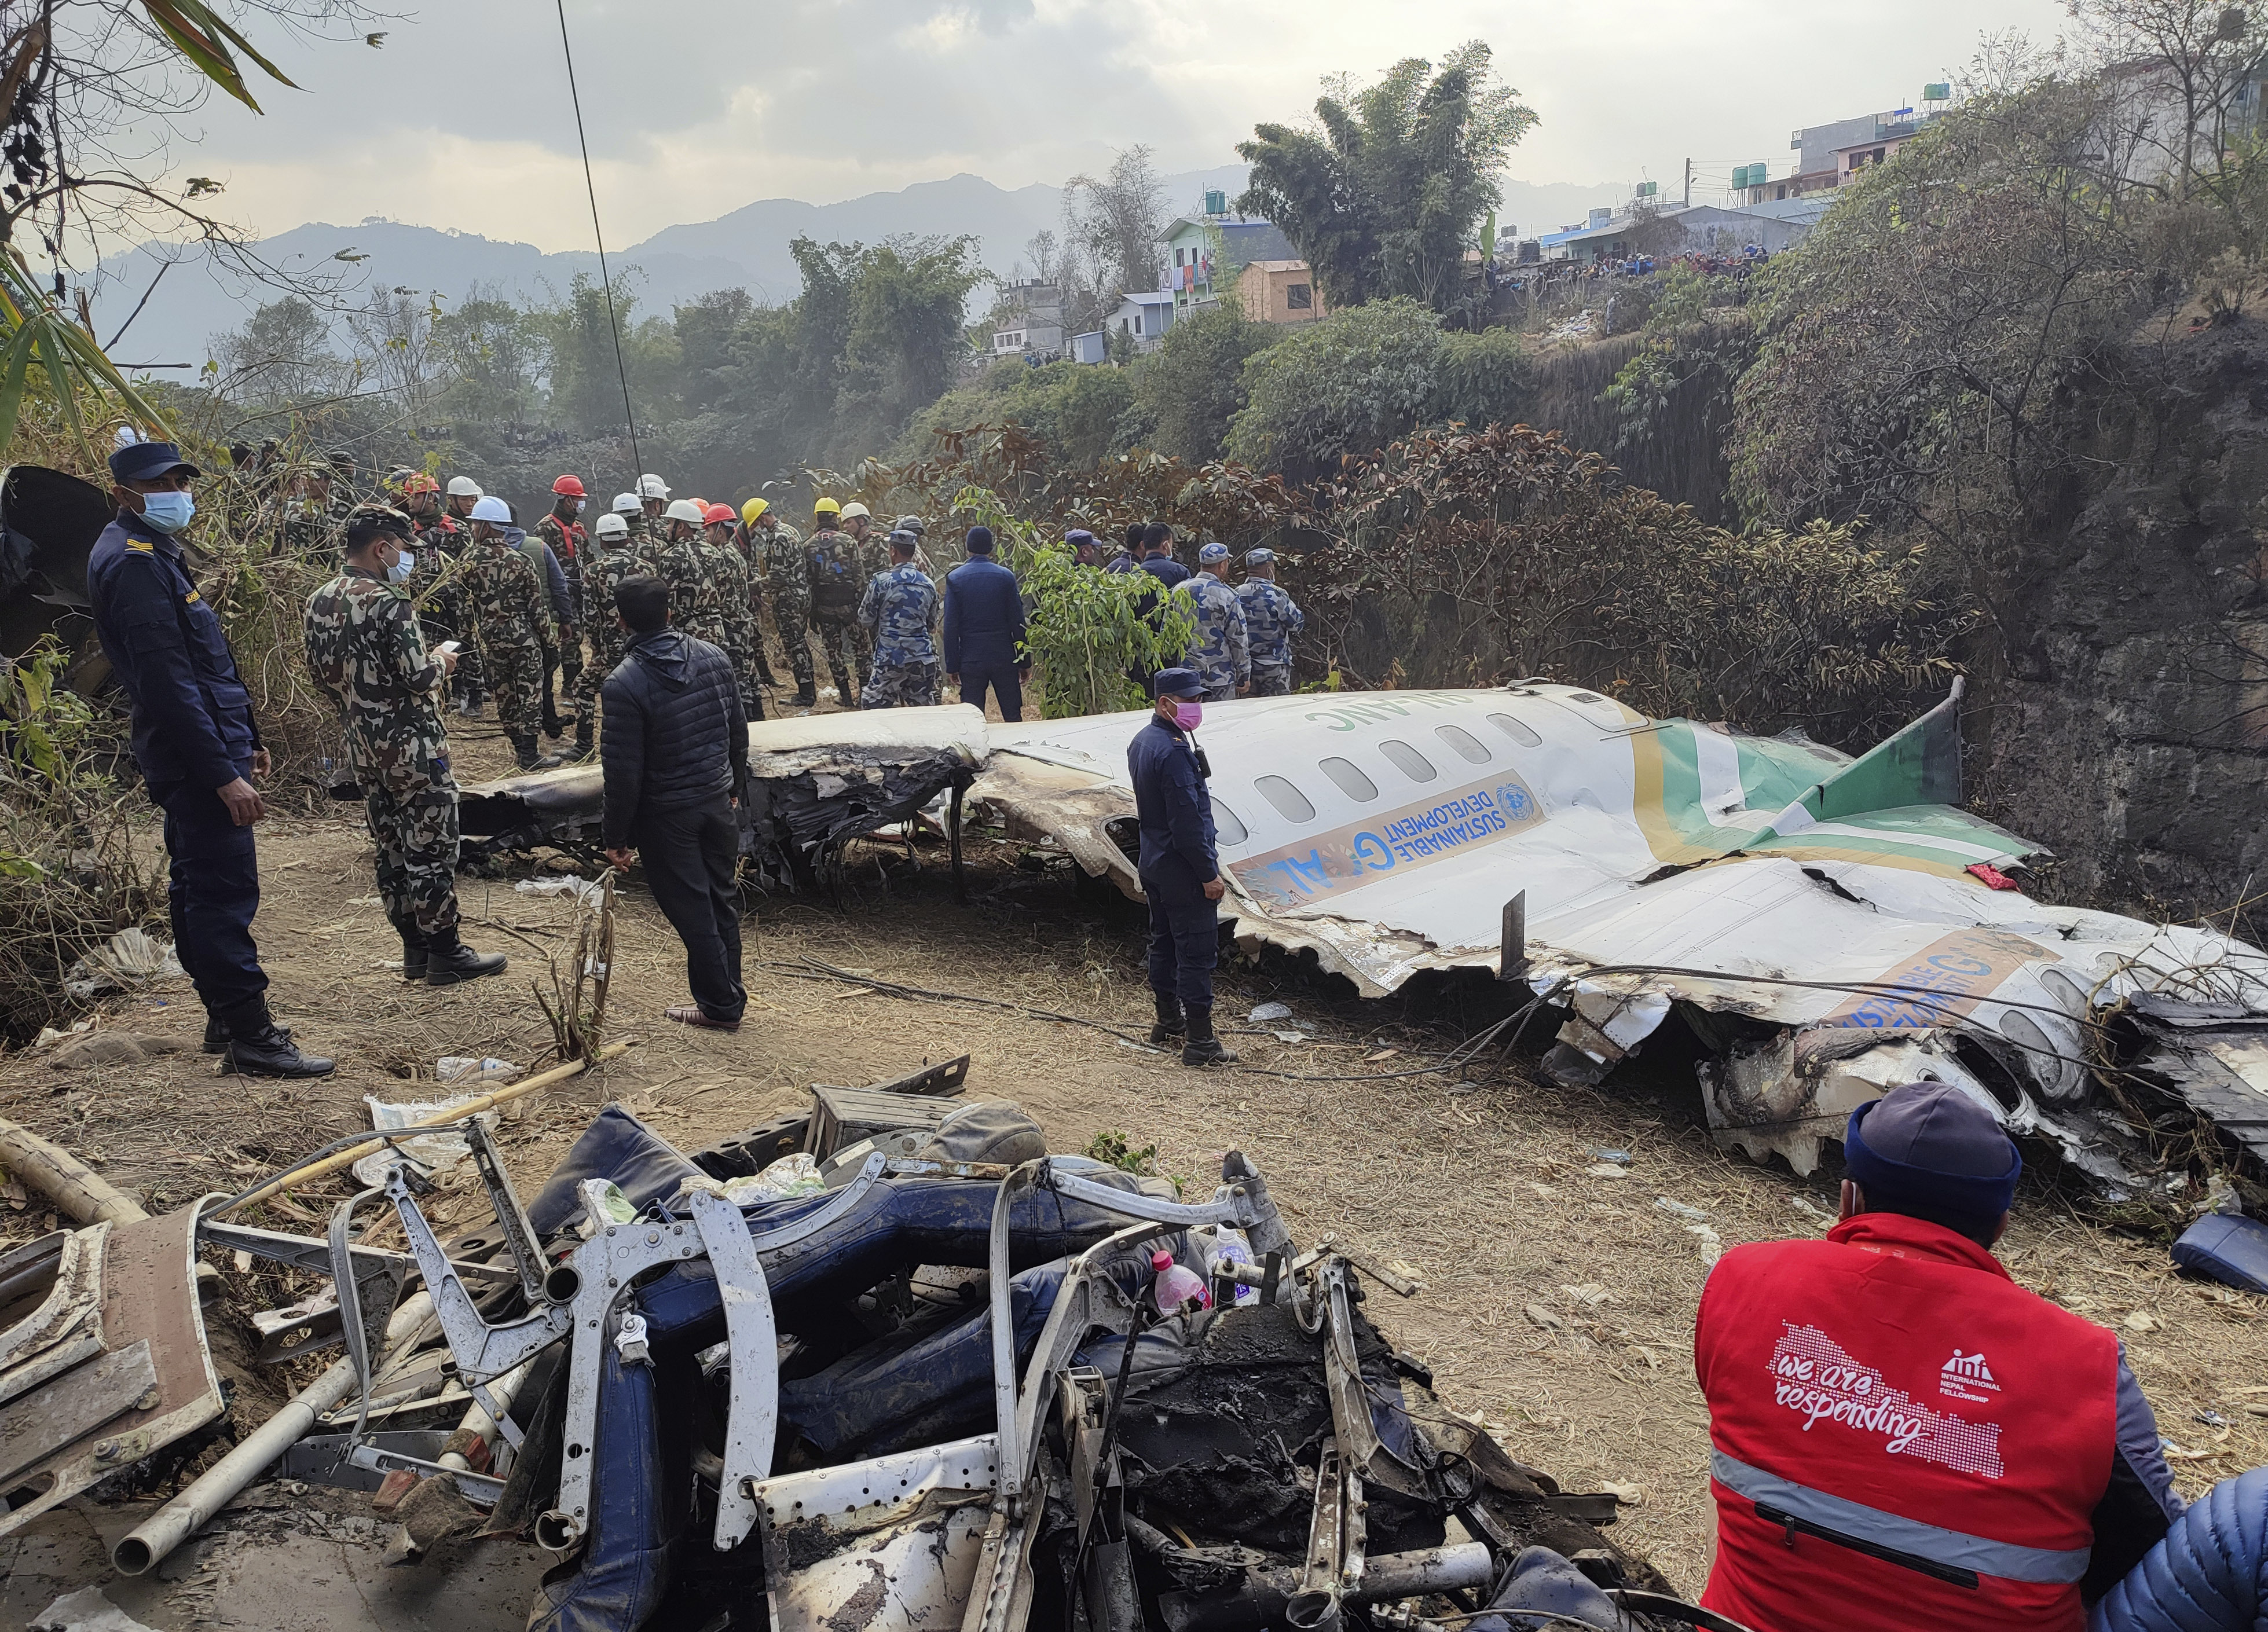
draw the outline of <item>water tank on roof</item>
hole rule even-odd
[[[1766,184],[1769,179],[1769,163],[1758,163],[1750,166],[1750,187],[1760,187]]]
[[[1733,173],[1732,187],[1735,190],[1745,189],[1750,186],[1750,171],[1749,166],[1744,165],[1736,167]]]
[[[1208,190],[1204,195],[1204,213],[1211,215],[1222,215],[1226,213],[1226,202],[1225,190]]]
[[[1924,86],[1921,99],[1926,102],[1945,102],[1950,99],[1950,83],[1938,83]]]
[[[1611,218],[1612,212],[1609,208],[1592,209],[1588,213],[1587,227],[1593,229],[1602,227],[1607,224]]]

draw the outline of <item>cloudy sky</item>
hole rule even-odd
[[[968,171],[1010,187],[1107,164],[1111,149],[1143,141],[1169,173],[1227,163],[1256,120],[1300,117],[1326,73],[1372,74],[1403,55],[1436,53],[1475,35],[1494,45],[1500,72],[1543,116],[1508,173],[1528,181],[1675,183],[1688,155],[1713,175],[1761,159],[1783,174],[1793,127],[1900,107],[1970,58],[1980,30],[2014,27],[2049,39],[2062,18],[2054,0],[1932,0],[1826,10],[1790,0],[1428,0],[1422,4],[1325,0],[567,0],[608,239],[624,246],[673,223],[707,220],[761,197],[825,202]],[[314,219],[351,224],[372,215],[564,249],[585,246],[590,230],[551,0],[394,0],[385,46],[287,44],[269,51],[305,90],[264,89],[264,119],[219,99],[194,121],[202,139],[176,147],[179,171],[225,180],[227,214],[262,235]]]

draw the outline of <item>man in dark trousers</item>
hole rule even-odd
[[[1029,680],[1030,665],[1025,647],[1026,622],[1020,584],[1013,571],[994,561],[995,538],[989,527],[970,527],[966,537],[967,561],[948,574],[944,592],[942,658],[948,682],[959,685],[961,702],[983,709],[988,687],[998,699],[1003,721],[1020,722],[1022,716],[1022,685]]]
[[[1156,676],[1154,715],[1130,742],[1128,758],[1140,831],[1139,876],[1152,919],[1148,967],[1157,1010],[1150,1041],[1161,1048],[1182,1039],[1182,1062],[1191,1067],[1232,1062],[1238,1057],[1218,1040],[1212,1026],[1212,974],[1218,958],[1217,904],[1226,893],[1218,864],[1206,763],[1191,734],[1202,718],[1202,681],[1193,670],[1174,666]]]
[[[1990,1249],[2006,1229],[2022,1162],[1992,1112],[1949,1084],[1904,1084],[1852,1114],[1845,1132],[1841,1219],[1823,1238],[1750,1244],[1728,1250],[1708,1275],[1694,1335],[1697,1375],[1709,1408],[1718,1543],[1703,1605],[1755,1628],[1892,1632],[1926,1627],[1977,1632],[2083,1632],[2086,1610],[2154,1545],[2182,1511],[2152,1414],[2115,1334],[2017,1285]]]
[[[603,684],[604,843],[608,861],[623,871],[642,853],[652,894],[685,944],[693,1004],[667,1007],[666,1018],[692,1026],[737,1032],[745,1009],[737,893],[738,827],[733,812],[748,768],[747,718],[733,665],[722,651],[669,626],[670,588],[657,577],[642,575],[624,579],[615,591],[615,609],[629,634],[627,654]]]
[[[269,755],[261,745],[247,697],[219,621],[191,580],[177,537],[195,511],[190,482],[200,474],[171,443],[138,442],[120,448],[109,459],[118,513],[90,552],[87,574],[94,629],[132,708],[132,750],[153,802],[166,812],[165,837],[170,860],[169,907],[178,956],[208,1013],[204,1046],[238,1072],[270,1077],[316,1077],[333,1071],[332,1060],[303,1054],[271,1018],[263,996],[269,985],[250,929],[260,900],[254,827],[265,808],[252,779],[267,776]]]

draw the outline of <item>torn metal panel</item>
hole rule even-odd
[[[0,1489],[29,1494],[0,1516],[0,1535],[212,1421],[225,1409],[206,1339],[195,1283],[195,1212],[194,1207],[159,1218],[92,1226],[60,1240],[47,1237],[0,1261],[0,1317],[17,1316],[0,1334],[0,1396],[8,1401],[0,1421]]]
[[[1239,941],[1307,952],[1375,996],[1427,970],[1498,966],[1506,901],[1525,896],[1524,977],[1537,994],[1576,995],[1554,1068],[1594,1081],[1638,1047],[1675,1003],[1802,1032],[1842,1029],[1914,1041],[1941,1031],[1971,1038],[2007,1080],[1990,1097],[2029,1131],[2064,1130],[2066,1155],[2115,1185],[2117,1128],[2083,1113],[2090,1085],[2082,1031],[2099,1011],[2139,991],[2193,989],[2198,972],[2242,1014],[2268,1014],[2268,955],[2217,932],[2043,903],[1984,883],[1970,867],[2013,871],[2040,848],[1959,807],[1956,696],[1857,760],[1807,741],[1749,737],[1690,720],[1647,720],[1599,693],[1530,683],[1498,690],[1302,695],[1212,704],[1203,725],[1227,901]],[[1021,836],[1053,838],[1093,873],[1138,895],[1138,880],[1113,824],[1133,814],[1125,747],[1151,716],[1134,713],[992,728],[993,762],[971,791]],[[1786,1146],[1808,1163],[1832,1114],[1793,1079],[1793,1039],[1722,1065],[1712,1109],[1764,1150]],[[1899,1055],[1835,1073],[1837,1104]],[[1768,1132],[1767,1104],[1786,1106],[1781,1133]],[[1822,1055],[1864,1060],[1865,1046]]]
[[[806,886],[847,839],[906,820],[981,770],[990,754],[981,711],[964,703],[926,708],[861,710],[751,724],[749,776],[740,809],[741,849],[766,881],[787,889]],[[597,766],[578,766],[512,776],[463,789],[459,812],[469,857],[545,845],[595,850],[603,828],[603,774]]]
[[[2257,1159],[2268,1163],[2268,1018],[2249,1014],[2234,1003],[2186,1002],[2139,993],[2128,1004],[2124,1019],[2141,1032],[2145,1046],[2128,1068],[2163,1084],[2236,1141]]]

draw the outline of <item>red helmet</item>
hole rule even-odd
[[[581,498],[587,496],[583,485],[578,477],[572,474],[562,474],[554,483],[551,489],[555,495]]]
[[[738,515],[727,505],[718,503],[707,505],[704,514],[704,525],[730,525],[738,521]]]

